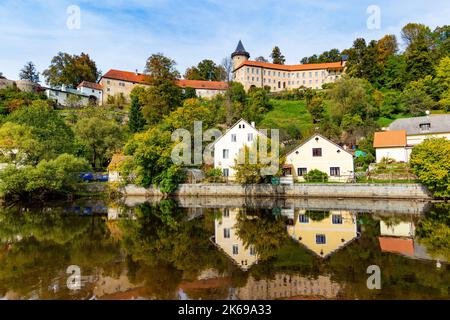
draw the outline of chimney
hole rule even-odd
[[[251,122],[251,126],[254,127],[255,127],[255,122]]]
[[[138,70],[139,69],[135,69],[136,76],[137,75],[139,75]]]

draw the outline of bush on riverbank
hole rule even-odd
[[[85,159],[77,158],[71,155],[63,154],[52,160],[42,160],[36,167],[30,166],[18,167],[11,165],[0,171],[0,194],[8,198],[44,198],[53,195],[74,193],[77,189],[77,184],[80,182],[79,173],[91,169],[88,163]]]
[[[429,139],[418,145],[413,150],[411,156],[410,165],[413,172],[426,187],[433,193],[435,197],[446,198],[450,198],[450,141],[444,138],[439,139]]]

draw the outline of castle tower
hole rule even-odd
[[[231,57],[232,59],[233,71],[238,67],[245,61],[249,60],[250,56],[250,55],[245,49],[242,43],[242,41],[239,41],[239,42],[235,51],[235,52],[232,53]]]

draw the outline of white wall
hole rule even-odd
[[[103,91],[101,90],[92,89],[87,87],[82,87],[78,88],[78,92],[79,91],[85,95],[92,96],[93,96],[96,98],[99,105],[102,105],[103,101],[102,102]]]
[[[251,126],[250,124],[243,120],[238,121],[232,128],[215,143],[214,148],[214,168],[229,169],[229,173],[230,177],[234,177],[235,170],[232,169],[235,165],[234,159],[236,159],[238,155],[240,150],[246,145],[250,147],[260,134],[257,129]],[[224,149],[228,149],[228,158],[224,159],[223,154]],[[248,141],[248,136],[249,132],[253,134],[253,141]],[[232,136],[234,133],[236,136],[236,142],[232,142]]]
[[[408,152],[406,147],[394,147],[390,148],[377,148],[376,151],[376,160],[379,164],[384,157],[393,159],[397,162],[408,162],[409,160]]]
[[[55,100],[58,104],[59,105],[66,107],[67,105],[66,101],[69,96],[72,95],[76,95],[76,94],[68,92],[57,90],[50,89],[46,89],[46,94],[48,98],[48,99]],[[80,105],[86,105],[90,102],[89,101],[88,97],[77,95],[81,98],[80,103]]]
[[[311,138],[304,144],[299,147],[289,154],[287,158],[286,163],[293,166],[292,175],[302,180],[304,178],[297,177],[297,172],[298,168],[306,168],[308,172],[314,169],[317,169],[328,174],[330,181],[347,181],[352,176],[354,171],[353,156],[349,153],[345,151],[340,147],[318,135]],[[340,177],[330,177],[330,167],[340,167]],[[313,148],[322,148],[322,157],[313,157]]]
[[[224,94],[225,92],[224,90],[220,90],[204,89],[196,89],[196,93],[197,97],[209,99],[219,94]]]
[[[408,135],[407,138],[407,144],[410,145],[414,146],[423,142],[424,140],[434,138],[445,138],[450,140],[450,133],[443,133],[439,134],[434,134],[414,135]]]

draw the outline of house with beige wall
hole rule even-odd
[[[348,211],[332,211],[324,213],[324,219],[320,221],[314,221],[306,210],[299,210],[294,220],[294,224],[287,227],[288,234],[296,241],[300,243],[320,257],[325,258],[348,244],[358,237],[357,223],[356,214]]]
[[[322,89],[322,86],[327,83],[332,83],[341,78],[345,71],[345,60],[338,62],[310,64],[288,65],[282,65],[264,62],[253,61],[249,60],[250,55],[245,49],[241,41],[239,41],[237,48],[232,54],[233,76],[233,81],[241,83],[247,91],[252,87],[261,88],[267,87],[272,92],[278,92],[290,89],[296,89],[303,87],[314,89]]]
[[[450,114],[442,115],[429,115],[420,117],[397,119],[388,127],[386,131],[380,132],[376,132],[374,136],[374,147],[376,151],[377,164],[384,158],[390,158],[398,162],[409,162],[412,150],[415,146],[430,138],[443,138],[450,139]]]
[[[107,102],[109,97],[113,97],[122,94],[128,103],[130,100],[130,94],[134,87],[138,86],[151,87],[151,79],[148,75],[136,72],[123,71],[119,70],[111,69],[104,75],[100,79],[99,83],[103,89],[103,101]],[[184,89],[189,87],[195,89],[197,97],[202,98],[209,99],[219,94],[224,94],[228,88],[228,84],[224,82],[197,80],[177,80],[176,84]]]
[[[342,147],[323,136],[319,134],[314,134],[291,152],[287,154],[284,171],[287,176],[293,176],[296,181],[303,181],[306,174],[310,171],[316,169],[328,174],[330,181],[334,181],[345,182],[352,178],[354,174],[354,168],[353,155]]]

